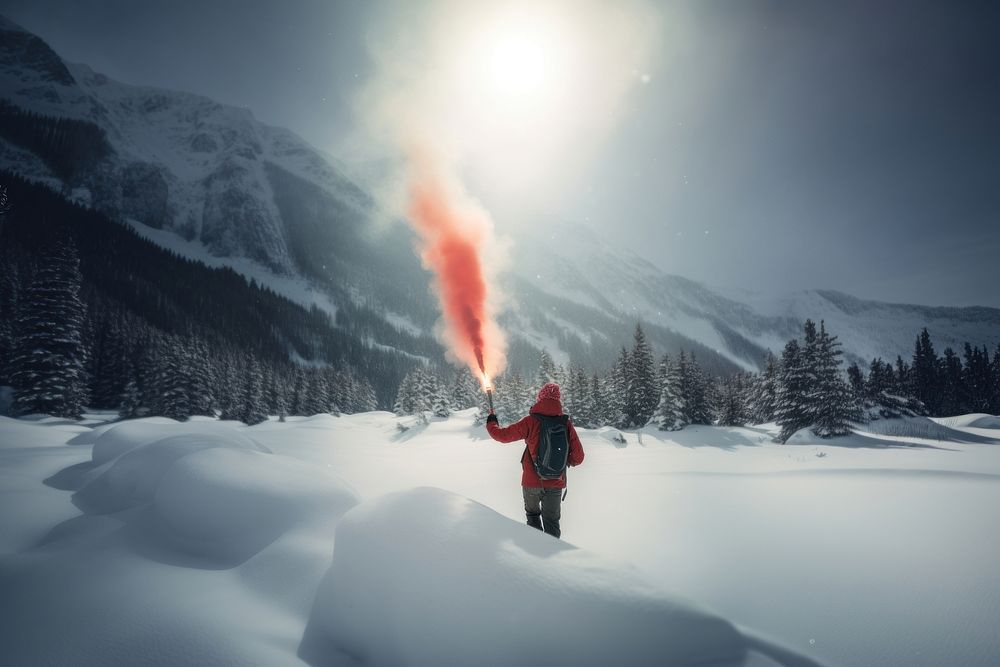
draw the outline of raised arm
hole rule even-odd
[[[529,431],[529,425],[532,419],[529,415],[514,423],[507,427],[500,427],[498,421],[492,419],[488,419],[486,424],[488,432],[492,439],[499,442],[507,443],[525,439]]]

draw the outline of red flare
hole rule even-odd
[[[489,309],[488,285],[481,257],[491,236],[492,226],[488,214],[465,194],[427,159],[416,159],[410,186],[409,220],[420,237],[422,263],[435,274],[435,288],[443,314],[445,342],[454,358],[468,365],[477,376],[494,376],[503,370],[505,349],[504,338]]]

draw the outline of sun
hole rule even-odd
[[[512,31],[508,34],[500,34],[492,35],[491,43],[485,45],[483,64],[485,83],[500,95],[507,97],[537,96],[544,94],[546,85],[554,85],[556,77],[560,76],[557,54],[549,39],[537,30]]]

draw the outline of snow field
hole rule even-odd
[[[940,424],[934,439],[868,432],[824,442],[800,432],[795,446],[772,444],[773,427],[735,428],[691,427],[675,433],[636,432],[581,431],[588,459],[570,472],[561,543],[524,526],[519,485],[521,444],[494,444],[468,410],[426,426],[382,412],[274,420],[250,428],[231,422],[152,419],[115,423],[0,419],[0,635],[5,664],[312,664],[516,664],[542,659],[559,664],[787,664],[992,665],[1000,660],[994,620],[1000,603],[999,537],[990,527],[1000,524],[1000,435],[981,414]],[[900,422],[890,430],[924,433],[927,424]],[[776,637],[792,654],[758,637]]]

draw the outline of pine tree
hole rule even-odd
[[[681,377],[681,383],[686,419],[691,424],[709,425],[712,421],[712,408],[709,396],[709,388],[703,372],[693,353],[687,360],[682,350],[678,367]]]
[[[444,383],[434,376],[430,375],[435,380],[431,384],[433,392],[431,396],[431,410],[435,417],[446,418],[451,415],[451,403],[448,390]]]
[[[940,414],[940,387],[938,373],[940,362],[935,352],[927,329],[924,328],[915,341],[910,379],[913,395],[925,405],[930,413],[935,415]]]
[[[80,418],[86,400],[85,351],[81,335],[85,310],[79,296],[82,278],[79,269],[79,261],[75,248],[70,241],[63,241],[50,248],[21,301],[15,328],[16,336],[10,364],[10,382],[14,389],[14,414],[45,413],[55,416],[76,419]]]
[[[252,357],[247,364],[244,388],[239,402],[240,406],[236,414],[236,419],[250,426],[267,421],[267,416],[263,403],[262,374],[260,364]]]
[[[812,398],[810,409],[813,424],[812,431],[821,437],[831,437],[851,433],[851,422],[859,418],[855,402],[847,385],[841,376],[839,370],[841,351],[837,337],[829,334],[825,329],[825,324],[821,321],[819,333],[815,335],[815,352],[811,355],[815,365],[813,375],[815,384],[811,392]]]
[[[749,396],[747,401],[748,419],[750,423],[759,424],[773,421],[775,417],[775,406],[777,398],[778,384],[778,363],[773,354],[768,353],[766,364],[763,372],[753,377],[748,388]]]
[[[15,324],[18,314],[18,302],[21,291],[20,273],[15,262],[0,256],[0,386],[9,385],[9,374],[15,339]]]
[[[459,410],[477,406],[479,403],[482,393],[479,382],[473,375],[469,368],[463,367],[455,372],[452,379],[451,390],[451,397],[452,405]]]
[[[738,373],[721,379],[717,383],[717,394],[719,398],[716,408],[716,423],[721,426],[744,426],[747,422],[746,389],[748,382],[748,377],[741,373]]]
[[[161,410],[157,413],[163,416],[181,421],[187,420],[193,412],[191,400],[189,394],[189,382],[190,372],[184,350],[177,339],[172,338],[167,341],[163,357],[160,361],[162,365],[162,372],[160,388],[161,398]]]
[[[534,379],[535,389],[540,389],[544,384],[552,382],[558,382],[558,375],[555,363],[547,351],[543,350],[541,353],[539,366]]]
[[[682,390],[681,375],[679,367],[671,362],[669,358],[665,357],[661,363],[661,375],[662,379],[660,397],[652,419],[657,428],[662,431],[672,431],[682,429],[687,423],[685,404]]]
[[[951,347],[946,347],[939,363],[938,377],[940,382],[940,395],[938,405],[938,414],[945,417],[963,414],[962,397],[963,370],[961,360]]]
[[[591,378],[591,384],[590,393],[592,405],[590,427],[595,428],[607,425],[609,421],[606,408],[608,404],[604,389],[604,382],[595,372]]]
[[[796,432],[811,425],[811,415],[805,399],[809,386],[809,377],[805,368],[802,350],[797,339],[792,339],[785,345],[782,355],[775,412],[775,422],[782,428],[776,440],[783,443]]]
[[[644,426],[651,418],[658,402],[660,393],[657,389],[656,374],[652,352],[647,342],[641,325],[637,324],[633,341],[633,348],[628,358],[625,382],[624,425],[629,428]]]
[[[627,428],[628,420],[626,413],[626,404],[631,363],[627,349],[623,346],[608,379],[605,390],[605,398],[607,402],[606,417],[606,423],[617,428]]]

